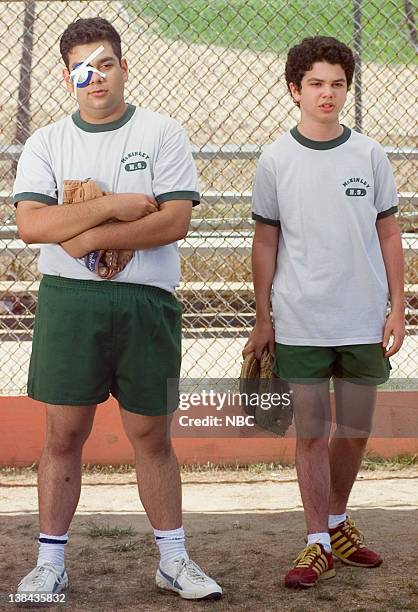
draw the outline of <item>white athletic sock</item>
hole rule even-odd
[[[59,568],[63,569],[64,565],[64,547],[68,540],[68,533],[59,536],[40,533],[38,541],[39,547],[37,566],[47,561],[53,564]]]
[[[180,528],[172,530],[165,531],[154,529],[154,534],[156,543],[158,546],[160,553],[161,564],[167,564],[179,557],[183,557],[188,560],[189,558],[185,548],[185,534],[182,525]]]
[[[327,553],[331,552],[331,548],[330,535],[328,532],[323,532],[321,533],[316,533],[308,534],[307,541],[308,545],[310,545],[316,543],[322,544]]]
[[[328,517],[328,525],[329,529],[332,529],[338,526],[338,525],[346,520],[347,516],[346,512],[342,513],[344,514],[335,515],[331,515],[331,513]]]

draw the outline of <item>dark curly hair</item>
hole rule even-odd
[[[343,43],[332,37],[318,36],[304,38],[301,43],[291,48],[288,53],[285,69],[285,76],[288,89],[290,90],[289,84],[292,83],[300,90],[302,78],[307,71],[311,70],[314,63],[323,61],[333,64],[340,64],[345,73],[348,89],[351,85],[353,76],[355,63],[353,54],[350,48]],[[299,102],[295,103],[299,106]]]
[[[99,17],[89,18],[80,19],[70,24],[63,33],[60,40],[60,52],[67,69],[69,65],[68,57],[70,52],[75,46],[100,41],[107,41],[111,43],[114,52],[120,63],[121,59],[121,40],[120,36],[114,27],[105,19]]]

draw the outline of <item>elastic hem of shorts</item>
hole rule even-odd
[[[148,410],[146,411],[141,409],[129,407],[121,401],[115,396],[114,396],[122,408],[129,412],[134,414],[138,414],[144,416],[167,416],[174,413],[178,408],[177,406],[171,410],[161,411],[156,411],[152,412]]]
[[[329,382],[332,376],[328,377],[320,378],[297,378],[291,377],[287,378],[280,376],[276,372],[275,374],[282,380],[289,384],[313,385],[321,384],[325,382]]]
[[[75,279],[62,276],[57,276],[44,274],[42,280],[45,285],[54,288],[60,288],[65,287],[76,290],[81,289],[91,291],[110,291],[122,288],[136,292],[140,291],[143,294],[151,296],[173,296],[173,293],[162,288],[150,285],[115,281],[101,280]]]
[[[100,404],[105,402],[109,398],[110,394],[103,399],[97,400],[85,400],[81,401],[67,400],[54,400],[46,399],[43,397],[38,396],[34,393],[30,393],[28,389],[27,396],[37,401],[51,405],[60,405],[79,406],[83,406]]]
[[[369,378],[365,378],[363,379],[358,377],[354,378],[350,378],[342,376],[333,375],[333,377],[339,380],[343,380],[352,384],[363,386],[378,386],[384,384],[389,380],[390,376],[388,376],[385,378],[379,378],[375,379]]]
[[[362,386],[378,386],[384,384],[388,381],[390,377],[384,378],[373,379],[367,378],[362,379],[360,378],[353,378],[351,379],[346,377],[338,376],[334,374],[330,375],[330,377],[320,378],[296,378],[292,377],[286,378],[277,374],[277,372],[273,372],[281,379],[289,384],[313,385],[320,384],[329,381],[333,378],[340,380],[344,380],[352,384],[356,384]]]
[[[380,336],[379,337],[367,338],[354,338],[349,340],[349,341],[341,339],[324,339],[320,341],[317,339],[293,338],[293,339],[285,337],[275,338],[275,343],[287,346],[300,346],[312,348],[312,347],[321,348],[332,348],[357,345],[376,344],[381,343],[384,337]]]

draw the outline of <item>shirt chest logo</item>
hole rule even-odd
[[[124,170],[127,172],[131,172],[141,170],[145,170],[147,167],[147,162],[150,158],[148,154],[142,152],[134,151],[135,152],[130,152],[123,156],[121,162],[124,166]]]
[[[350,197],[362,197],[366,196],[368,190],[371,186],[367,181],[367,180],[363,178],[356,177],[354,178],[350,178],[343,182],[343,186],[345,189],[345,194]]]

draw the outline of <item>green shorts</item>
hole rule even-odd
[[[177,409],[177,398],[170,392],[170,406],[167,397],[167,378],[179,378],[181,361],[181,305],[172,293],[156,287],[109,281],[76,280],[45,275],[40,284],[28,381],[28,397],[50,404],[67,405],[90,405],[103,402],[112,394],[126,410],[145,415],[165,415]]]
[[[389,360],[384,354],[384,350],[381,344],[363,344],[332,347],[302,346],[288,345],[276,343],[276,350],[274,368],[275,374],[286,381],[303,384],[313,384],[322,382],[333,377],[345,379],[352,383],[375,385],[382,384],[388,380],[391,368]]]

